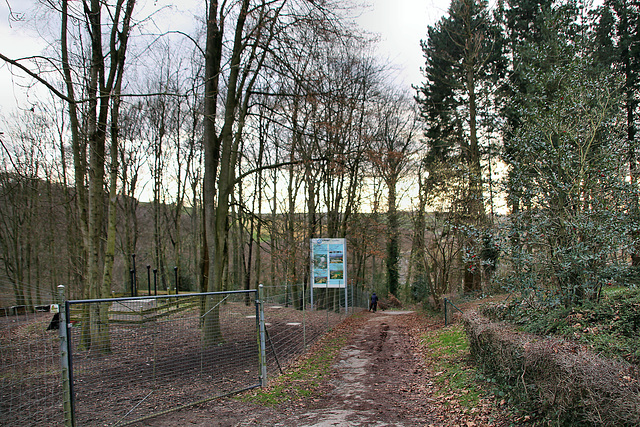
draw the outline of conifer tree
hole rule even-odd
[[[430,187],[445,193],[453,186],[463,185],[464,189],[460,200],[451,200],[451,210],[459,210],[459,217],[471,230],[478,230],[485,224],[486,218],[483,192],[481,134],[488,135],[492,126],[490,118],[496,110],[494,93],[498,80],[504,75],[505,63],[502,55],[503,39],[485,0],[454,0],[446,16],[428,30],[428,38],[422,44],[425,61],[424,75],[426,80],[418,90],[417,100],[420,106],[428,148],[425,161],[428,168]],[[480,288],[480,268],[470,257],[466,259],[465,290],[476,290]],[[441,178],[450,174],[437,174],[439,167],[458,170],[459,182]],[[476,243],[473,231],[466,237],[471,237],[468,243],[470,249]],[[467,255],[474,251],[469,249]]]

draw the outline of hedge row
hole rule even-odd
[[[559,339],[545,338],[521,332],[505,324],[492,322],[476,311],[466,312],[463,319],[470,346],[471,355],[486,375],[495,379],[497,384],[505,388],[514,402],[548,425],[640,426],[640,373],[637,367],[626,362],[613,360],[597,356],[584,347]]]

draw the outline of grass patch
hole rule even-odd
[[[421,343],[426,349],[427,364],[435,371],[434,380],[438,386],[438,396],[443,397],[446,405],[457,402],[464,408],[469,410],[476,407],[483,393],[482,389],[476,382],[476,370],[469,363],[469,343],[462,325],[456,324],[445,328],[427,332],[423,337]]]
[[[346,345],[351,328],[338,328],[326,336],[309,351],[306,356],[300,359],[282,375],[270,381],[268,386],[237,397],[241,401],[267,406],[274,406],[290,400],[302,399],[311,397],[315,394],[325,378],[331,371],[332,366],[341,348]],[[351,320],[356,320],[363,316],[355,315],[351,316]]]

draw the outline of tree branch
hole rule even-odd
[[[39,82],[43,84],[53,93],[58,97],[63,100],[70,103],[76,102],[72,100],[58,90],[51,84],[36,73],[32,71],[25,66],[21,64],[16,60],[13,60],[0,53],[0,59],[1,59],[10,64],[17,67],[35,79]]]
[[[0,53],[0,59],[1,59],[10,64],[17,67],[44,85],[56,96],[66,102],[79,104],[90,101],[89,98],[81,100],[75,101],[62,93],[46,80],[41,77],[37,74],[18,62],[17,60],[13,60]],[[160,96],[164,96],[187,97],[187,95],[175,93],[160,92],[156,93],[136,94],[119,94],[118,96],[122,98],[127,97],[137,97]],[[109,95],[104,95],[100,97],[111,96]]]

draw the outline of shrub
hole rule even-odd
[[[591,350],[609,357],[620,357],[636,365],[640,364],[640,347],[637,342],[640,331],[640,289],[624,289],[606,290],[605,295],[600,302],[586,301],[582,305],[569,308],[529,300],[523,301],[512,301],[508,304],[484,306],[481,312],[492,320],[506,321],[517,326],[524,331],[544,336],[549,335],[559,336],[589,346]]]
[[[495,323],[473,310],[464,316],[465,329],[469,339],[471,355],[487,375],[496,379],[496,383],[507,390],[512,402],[537,415],[546,423],[554,425],[574,425],[583,424],[609,426],[640,426],[640,374],[638,367],[621,360],[613,360],[594,355],[584,346],[573,344],[561,339],[545,338],[519,331],[504,324]]]

